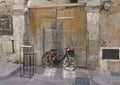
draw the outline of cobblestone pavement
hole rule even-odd
[[[20,73],[18,71],[16,74],[12,74],[11,77],[8,78],[3,80],[0,80],[0,85],[120,85],[120,73],[103,72],[97,71],[90,71],[83,69],[78,69],[74,71],[67,71],[61,68],[47,68],[39,67],[38,66],[37,71],[33,77],[32,78],[28,78],[20,77]],[[89,83],[91,84],[75,84],[75,79],[78,78],[85,78],[89,79]]]

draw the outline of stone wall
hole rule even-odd
[[[104,47],[102,46],[112,47],[110,46],[115,47],[116,47],[120,46],[120,42],[119,44],[120,40],[120,32],[119,34],[120,30],[120,10],[119,12],[120,8],[119,4],[120,6],[120,1],[114,0],[112,0],[112,6],[113,4],[112,8],[109,9],[111,10],[105,11],[106,10],[101,11],[101,17],[100,15],[101,18],[100,23],[101,21],[100,25],[101,23],[100,27],[101,25],[101,31],[100,29],[101,33],[101,46]]]
[[[120,11],[120,1],[116,0],[93,0],[89,2],[88,1],[86,9],[87,13],[87,34],[88,38],[87,51],[87,67],[90,69],[95,69],[99,68],[99,70],[107,71],[111,71],[118,72],[120,71],[120,63],[118,58],[118,60],[108,59],[110,60],[104,59],[102,59],[102,49],[105,48],[120,49],[119,47],[120,45],[120,33],[119,35],[120,29]],[[111,6],[110,8],[106,10],[103,5],[103,3],[106,1],[111,1]],[[120,54],[119,55],[120,57]]]
[[[109,70],[110,71],[119,72],[120,70],[120,60],[103,60],[101,56],[101,49],[106,47],[109,48],[119,48],[120,44],[120,22],[120,1],[118,0],[111,0],[112,2],[112,7],[107,10],[106,11],[103,7],[103,2],[106,0],[90,0],[92,1],[87,0],[85,1],[90,1],[85,3],[87,3],[87,7],[85,9],[87,13],[87,26],[86,30],[87,40],[87,68],[96,70],[94,69],[100,68],[100,69],[105,71]],[[6,35],[0,36],[0,60],[11,61],[13,62],[20,57],[20,45],[23,45],[25,40],[25,23],[26,25],[24,18],[24,4],[25,0],[5,0],[0,0],[0,16],[3,15],[9,15],[12,17],[13,31],[13,35],[10,36]],[[61,0],[59,2],[56,0],[50,0],[54,2],[61,3],[68,3],[68,0],[65,1]],[[42,48],[41,48],[37,50],[36,49],[36,53],[40,54]],[[40,41],[34,41],[39,45],[42,40]],[[35,38],[37,39],[35,40],[40,40],[40,36]],[[4,1],[8,4],[8,6],[4,5]],[[39,34],[39,31],[37,31],[37,34]],[[6,9],[6,10],[3,10],[3,8]],[[9,7],[8,9],[5,7]],[[7,10],[9,9],[10,8],[10,10]],[[34,39],[31,41],[32,42]],[[42,47],[41,45],[40,47]],[[35,48],[37,48],[36,46]]]
[[[12,21],[13,33],[12,35],[0,35],[0,60],[4,61],[8,61],[12,62],[11,61],[13,62],[18,59],[19,59],[20,55],[20,45],[23,45],[24,43],[24,35],[25,31],[24,33],[25,28],[24,15],[24,0],[0,0],[0,14],[5,15],[10,15],[8,16],[12,17]]]
[[[106,48],[104,47],[108,48],[112,48],[116,49],[116,48],[120,49],[120,1],[118,0],[111,0],[112,4],[112,7],[108,10],[101,10],[100,15],[100,44],[101,48]],[[120,72],[120,62],[119,58],[118,60],[108,59],[110,60],[101,60],[101,64],[102,70],[108,70],[118,72]],[[99,58],[101,59],[101,57]],[[120,57],[120,54],[119,55]]]
[[[52,2],[57,3],[69,3],[71,1],[69,0],[51,0]]]
[[[90,69],[94,70],[98,68],[99,64],[99,47],[100,49],[99,42],[99,33],[100,35],[99,28],[100,30],[99,26],[100,14],[99,15],[100,8],[96,6],[100,6],[101,4],[99,0],[93,0],[89,2],[87,2],[87,7],[85,8],[87,12],[87,33],[86,31],[87,39],[87,68]]]

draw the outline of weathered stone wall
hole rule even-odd
[[[86,31],[87,39],[87,67],[88,69],[92,69],[94,70],[98,67],[99,63],[98,60],[99,62],[99,33],[100,35],[99,29],[99,25],[100,13],[99,15],[100,8],[96,6],[100,6],[101,4],[99,0],[93,0],[89,2],[87,2],[86,12],[87,10],[87,33]]]
[[[8,15],[9,14],[12,18],[13,34],[14,35],[1,35],[0,38],[0,60],[5,61],[10,61],[14,62],[15,60],[19,59],[20,55],[20,45],[23,45],[24,43],[24,35],[25,31],[24,33],[25,28],[24,23],[25,25],[24,18],[24,0],[0,0],[0,14],[4,15]],[[7,5],[4,5],[5,4]]]
[[[0,16],[5,15],[11,15],[12,14],[12,10],[11,10],[13,2],[12,1],[12,0],[5,1],[1,0],[0,1]]]
[[[108,60],[102,59],[102,54],[101,52],[102,48],[112,48],[119,49],[120,43],[119,44],[120,38],[120,33],[119,35],[120,29],[119,30],[120,26],[120,1],[116,0],[93,0],[89,2],[88,1],[86,9],[87,13],[87,34],[88,38],[87,51],[87,67],[91,69],[97,69],[97,67],[104,71],[110,70],[109,71],[119,72],[120,70],[120,63],[118,58],[118,60],[114,60],[110,59]],[[112,7],[111,7],[107,10],[104,9],[103,5],[104,1],[111,1],[112,3]]]
[[[29,5],[43,5],[54,4],[58,4],[69,3],[71,1],[67,0],[34,0],[36,1],[32,0],[29,0]]]
[[[90,0],[92,1],[87,0],[85,0],[90,2],[86,2],[87,4],[86,10],[87,14],[87,26],[86,30],[87,40],[87,67],[90,69],[94,69],[94,70],[98,67],[102,70],[106,71],[106,70],[119,72],[120,70],[120,60],[103,60],[101,56],[101,48],[107,47],[108,48],[110,47],[119,48],[120,44],[119,42],[120,40],[120,1],[118,0],[111,0],[112,2],[112,8],[111,8],[108,10],[103,9],[102,7],[103,3],[105,0]],[[25,29],[24,10],[24,0],[0,0],[0,16],[2,13],[2,15],[6,14],[12,16],[13,31],[13,35],[11,36],[0,36],[0,60],[10,61],[14,61],[20,57],[20,45],[24,45]],[[33,36],[34,38],[29,41],[34,42],[35,42],[36,46],[35,49],[37,54],[38,55],[39,55],[44,52],[41,50],[43,45],[44,44],[39,45],[41,43],[43,43],[43,40],[39,40],[43,38],[44,37],[40,37],[44,34],[41,33],[40,35],[40,31],[43,31],[43,29],[36,30],[36,34],[40,36],[35,37]],[[59,0],[59,2],[56,0],[51,0],[51,1],[59,3],[68,3],[68,0],[64,1],[65,0]],[[4,5],[4,1],[7,1],[7,3],[9,6]],[[36,49],[38,45],[39,46],[40,46],[39,49]],[[10,9],[9,11],[7,8],[8,6]],[[31,31],[34,32],[35,30],[35,29]],[[29,1],[33,1],[35,0],[31,0]],[[38,62],[40,61],[38,58]],[[29,37],[32,36],[31,34]],[[7,10],[4,10],[5,9]]]
[[[101,10],[100,15],[100,46],[103,47],[112,48],[110,47],[119,48],[120,46],[120,1],[118,0],[111,0],[112,2],[112,7],[108,10]],[[101,60],[101,64],[102,66],[100,67],[104,68],[101,70],[108,70],[113,71],[120,72],[120,60],[115,60],[109,59],[111,60]]]
[[[101,31],[100,29],[101,33],[101,46],[104,47],[102,46],[112,47],[110,46],[115,47],[116,47],[120,46],[120,42],[119,44],[120,38],[120,32],[119,34],[120,30],[120,1],[116,0],[112,0],[112,3],[113,7],[109,9],[111,10],[105,11],[106,10],[101,11],[101,15],[100,19],[101,17],[100,23],[101,21],[100,25],[101,23],[100,27],[101,25]]]
[[[69,3],[71,1],[69,0],[51,0],[52,2],[57,3]]]

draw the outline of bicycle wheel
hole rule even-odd
[[[67,57],[66,57],[63,62],[63,66],[65,70],[67,70],[72,71],[76,69],[77,65],[76,59],[73,57],[69,57],[71,56]]]
[[[42,66],[45,67],[50,67],[51,64],[48,58],[48,54],[46,52],[42,57]]]

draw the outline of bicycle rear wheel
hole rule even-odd
[[[71,57],[70,55],[64,59],[63,64],[64,69],[67,70],[72,71],[76,69],[77,65],[76,59],[73,57]]]
[[[51,67],[52,66],[51,63],[48,58],[49,57],[47,53],[45,53],[42,57],[42,66],[45,67]]]

